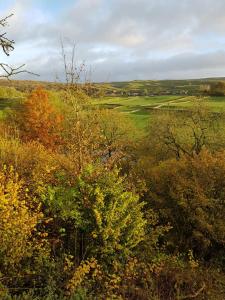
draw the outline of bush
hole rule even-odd
[[[225,229],[224,215],[225,211],[224,194],[225,196],[225,184],[223,179],[225,178],[225,156],[224,152],[213,154],[204,150],[202,153],[191,159],[184,157],[179,160],[171,160],[164,162],[152,169],[149,175],[149,194],[152,201],[150,202],[159,213],[162,224],[169,224],[173,227],[169,232],[169,236],[168,244],[174,250],[185,252],[189,249],[193,249],[196,254],[201,257],[216,257],[219,251],[224,249]]]

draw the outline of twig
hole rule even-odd
[[[0,79],[3,78],[9,79],[11,76],[16,75],[21,73],[25,73],[37,76],[39,76],[39,75],[32,72],[28,71],[25,69],[23,69],[25,65],[26,64],[21,65],[18,67],[13,67],[9,65],[4,63],[0,63],[0,70],[1,70],[5,73],[1,74],[0,75]],[[14,49],[14,47],[15,41],[10,39],[6,36],[6,32],[4,32],[0,34],[0,46],[5,54],[5,55],[9,56],[11,51],[15,50]],[[0,26],[5,27],[6,27],[8,23],[8,19],[14,15],[12,14],[9,15],[2,19],[0,19]]]
[[[18,67],[13,67],[9,65],[4,63],[0,63],[0,67],[4,72],[4,74],[0,74],[0,78],[4,78],[9,79],[11,76],[20,74],[21,73],[25,73],[37,76],[39,76],[40,75],[29,71],[25,69],[22,68],[25,67],[25,64],[23,64]]]
[[[1,34],[0,35],[0,45],[2,48],[4,52],[8,57],[9,55],[9,53],[14,50],[14,46],[15,42],[14,40],[11,40],[6,37],[6,32],[5,32]],[[8,16],[3,19],[0,20],[0,26],[4,27],[9,23],[7,22],[8,18],[9,18],[13,16],[13,14],[12,14]]]

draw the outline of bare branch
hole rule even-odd
[[[25,70],[27,69],[23,69],[25,66],[25,64],[23,64],[18,67],[11,67],[10,65],[2,63],[0,63],[0,68],[3,70],[4,74],[0,74],[0,78],[4,78],[9,79],[11,76],[20,74],[21,73],[25,73],[37,76],[39,76],[39,75],[29,71]]]
[[[67,86],[68,87],[74,90],[76,90],[80,89],[82,84],[82,89],[85,90],[86,86],[86,85],[90,85],[90,78],[88,83],[87,79],[89,74],[89,78],[91,74],[91,70],[88,70],[85,60],[81,61],[83,62],[78,62],[76,58],[76,43],[73,43],[68,51],[66,51],[62,37],[60,40],[61,46],[61,53],[63,61],[64,67],[65,78]]]
[[[29,71],[25,70],[27,69],[23,69],[25,66],[25,64],[21,65],[18,67],[13,67],[9,65],[4,63],[0,63],[0,71],[4,72],[3,73],[2,75],[0,72],[0,79],[3,78],[9,79],[11,76],[16,75],[21,73],[25,73],[37,76],[39,76],[39,75]],[[6,36],[6,32],[4,32],[0,34],[0,49],[1,47],[3,51],[8,57],[10,54],[10,52],[14,50],[14,47],[15,41],[10,39]],[[2,19],[0,19],[0,26],[5,27],[8,25],[8,19],[14,15],[12,14],[9,15]]]
[[[9,15],[4,18],[0,20],[0,25],[4,27],[8,24],[8,19],[14,15],[12,14]]]
[[[2,48],[4,52],[8,57],[9,55],[9,53],[14,50],[14,42],[15,44],[14,40],[11,40],[6,37],[6,32],[5,32],[1,34],[0,35],[0,45]],[[8,22],[7,22],[10,17],[14,15],[12,14],[8,16],[3,19],[0,20],[0,26],[4,27],[7,26]]]
[[[69,83],[68,72],[67,67],[68,69],[66,55],[64,45],[62,38],[60,39],[61,47],[61,51],[64,65],[64,69],[66,82],[67,84]]]

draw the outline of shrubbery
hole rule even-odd
[[[189,119],[174,119],[165,118],[161,120],[161,136],[156,139],[156,132],[151,131],[142,142],[133,142],[130,134],[134,132],[128,119],[110,111],[97,109],[90,105],[88,97],[80,91],[70,91],[60,92],[56,98],[57,106],[54,105],[55,96],[39,88],[31,93],[23,104],[23,109],[9,114],[1,131],[0,143],[0,295],[2,299],[153,299],[161,300],[186,299],[225,299],[224,242],[225,238],[224,205],[225,156],[220,138],[212,139],[211,117],[207,111],[195,110],[184,117]],[[183,139],[182,134],[187,126],[190,130],[185,131],[187,139]],[[175,138],[172,144],[168,144],[168,138]],[[173,125],[178,123],[183,125],[177,129]],[[59,114],[59,107],[63,108]]]

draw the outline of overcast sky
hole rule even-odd
[[[92,68],[92,80],[97,81],[117,81],[141,79],[174,79],[225,76],[225,0],[0,0],[0,11],[2,17],[13,12],[14,16],[9,21],[8,36],[16,41],[15,50],[8,59],[2,52],[0,56],[0,61],[17,65],[25,62],[28,69],[41,75],[39,79],[53,81],[58,77],[63,81],[63,67],[60,46],[60,37],[64,40],[65,47],[69,49],[69,45],[75,42],[77,46],[76,57],[78,61],[85,60],[87,65]],[[26,75],[26,79],[36,80],[34,76]]]

